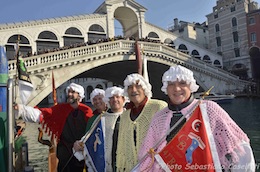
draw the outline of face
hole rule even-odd
[[[93,105],[97,110],[101,112],[105,110],[106,110],[106,106],[103,100],[103,95],[96,95],[93,99]]]
[[[129,99],[134,103],[137,108],[143,100],[144,100],[146,96],[145,95],[144,90],[141,85],[135,84],[131,84],[133,85],[129,85],[127,90]]]
[[[67,101],[68,103],[73,104],[77,102],[79,102],[80,98],[79,94],[80,93],[76,92],[70,88],[68,91],[68,96]]]
[[[116,113],[114,112],[119,112],[123,111],[124,102],[125,100],[123,96],[115,95],[109,98],[109,104],[112,111],[112,112]]]
[[[190,88],[190,84],[188,84],[184,81],[176,81],[172,82],[168,82],[167,91],[168,96],[170,99],[171,103],[172,103],[176,105],[182,104],[184,102],[190,97],[191,93]]]

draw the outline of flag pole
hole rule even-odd
[[[15,53],[14,58],[15,56],[16,64],[16,73],[14,81],[14,89],[15,87],[14,92],[14,98],[13,103],[16,104],[17,102],[18,86],[18,72],[19,66],[18,68],[19,62],[19,57],[20,45],[19,47],[20,39],[20,35],[18,35],[18,37],[15,46],[14,44]]]
[[[166,137],[166,136],[171,133],[170,132],[174,130],[184,119],[186,115],[184,115],[168,130],[167,130],[166,134],[165,134],[161,137],[162,138],[158,140],[151,149],[153,149],[157,148]],[[201,100],[203,100],[205,96],[209,95],[209,92],[213,89],[213,85],[208,91],[204,92],[204,93],[201,99],[200,98],[198,102],[196,102],[196,103],[186,114],[192,113],[197,108],[201,102]],[[147,152],[134,167],[135,168],[132,168],[131,172],[135,172],[139,166],[140,164],[140,162],[142,162],[148,157],[150,153],[148,152]]]

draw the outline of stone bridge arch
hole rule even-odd
[[[128,73],[129,74],[137,71],[134,46],[135,48],[135,41],[123,40],[109,42],[91,45],[43,54],[36,56],[25,58],[25,62],[32,81],[35,86],[35,89],[29,101],[30,106],[36,105],[48,95],[52,90],[51,81],[51,73],[54,72],[56,88],[72,78],[89,77],[104,79],[111,81],[119,85],[123,85],[123,81]],[[165,98],[160,89],[162,85],[161,80],[162,75],[171,65],[178,64],[185,66],[193,71],[199,85],[205,90],[209,89],[213,84],[216,92],[223,93],[227,90],[243,89],[246,83],[240,80],[235,76],[200,60],[192,58],[190,55],[183,53],[162,44],[147,42],[138,42],[143,52],[143,56],[146,56],[148,61],[148,68],[150,81],[153,86],[154,98]],[[14,61],[9,61],[9,74],[11,78],[15,76],[16,62]]]

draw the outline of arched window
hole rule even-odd
[[[56,48],[59,48],[59,42],[56,35],[53,32],[49,31],[44,31],[40,33],[38,37],[37,44],[37,50],[38,54],[47,53],[52,51]]]
[[[15,51],[14,46],[18,41],[19,43],[19,52],[23,57],[27,57],[31,55],[32,55],[32,49],[29,41],[25,36],[16,34],[16,35],[11,36],[8,40],[6,46],[5,44],[6,49],[6,53],[7,57],[8,60],[12,60],[15,59]]]
[[[153,39],[154,38],[159,39],[158,33],[157,35],[155,32],[151,32],[148,34],[148,38]]]
[[[219,60],[215,60],[214,62],[214,66],[219,67],[220,69],[221,65],[221,64]]]
[[[170,38],[166,38],[168,39],[165,39],[164,44],[173,48],[175,47],[174,44],[174,43]]]
[[[84,43],[84,38],[81,32],[81,31],[74,27],[70,27],[70,28],[66,30],[65,35],[63,38],[64,40],[64,46],[72,46],[70,45],[76,46],[78,44]]]
[[[198,54],[200,53],[196,50],[193,50],[191,54],[192,56],[193,57],[197,59],[200,59],[202,57]]]
[[[97,32],[104,33],[104,29],[99,25],[98,24],[94,24],[90,26],[89,31]]]
[[[212,62],[209,56],[207,55],[206,55],[203,57],[203,61],[207,63],[211,63]]]
[[[189,54],[189,52],[186,46],[187,45],[181,44],[180,43],[179,48],[178,50],[184,53]]]
[[[57,39],[56,35],[52,32],[48,31],[44,31],[40,33],[38,37],[38,39],[46,39],[53,40],[57,40]]]
[[[106,38],[106,34],[102,26],[98,25],[99,24],[94,24],[90,26],[88,34],[88,42],[91,43],[95,43],[99,40],[101,39],[105,39]]]

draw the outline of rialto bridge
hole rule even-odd
[[[105,79],[119,85],[123,85],[123,81],[127,74],[135,72],[137,68],[135,50],[135,41],[127,40],[121,40],[113,41],[63,50],[29,57],[24,59],[33,84],[35,88],[29,102],[30,105],[37,105],[43,99],[52,92],[52,70],[54,74],[56,87],[58,87],[67,81],[73,78],[96,78]],[[224,93],[227,91],[242,90],[248,83],[238,79],[239,78],[219,68],[183,53],[163,44],[147,42],[138,42],[143,52],[142,56],[147,58],[148,63],[149,79],[153,87],[153,97],[164,99],[164,96],[160,89],[162,85],[161,80],[162,75],[171,65],[178,64],[182,65],[190,69],[194,72],[197,82],[203,90],[206,90],[213,86],[215,92]],[[9,76],[14,77],[16,73],[16,61],[14,60],[9,61]]]
[[[192,69],[199,84],[204,91],[214,85],[214,92],[224,93],[228,91],[243,90],[249,83],[240,80],[235,76],[222,70],[223,66],[222,56],[219,55],[197,44],[185,40],[166,30],[152,24],[145,20],[145,13],[147,9],[133,0],[105,0],[95,11],[93,14],[63,17],[14,23],[0,24],[0,45],[5,46],[9,63],[9,75],[12,79],[16,72],[16,61],[14,60],[14,46],[19,39],[20,51],[25,57],[24,60],[35,88],[29,102],[30,105],[36,105],[48,95],[52,91],[51,86],[51,73],[54,72],[56,85],[57,88],[71,79],[80,78],[98,78],[107,80],[119,85],[122,85],[126,75],[136,71],[134,44],[133,38],[147,41],[139,41],[140,46],[144,56],[148,58],[148,68],[150,81],[153,86],[154,97],[161,98],[165,97],[160,90],[162,74],[173,64],[180,64]],[[119,35],[116,31],[116,21],[122,26],[122,39],[116,40]],[[88,95],[89,91],[85,85]]]

